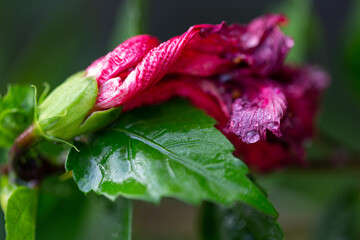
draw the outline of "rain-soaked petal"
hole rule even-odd
[[[208,35],[204,38],[195,37],[187,46],[178,61],[170,71],[172,72],[206,77],[225,72],[237,66],[243,68],[249,69],[253,75],[266,76],[278,72],[283,65],[286,55],[294,43],[292,39],[282,33],[278,25],[287,22],[286,16],[277,14],[270,14],[260,17],[254,20],[247,25],[233,24],[229,26],[224,23],[222,23],[218,31]]]
[[[238,25],[230,26],[231,30],[228,35],[229,38],[236,42],[241,50],[238,56],[243,61],[248,64],[252,71],[254,73],[261,76],[265,76],[279,71],[283,64],[286,55],[294,43],[292,39],[281,32],[278,25],[286,23],[287,19],[284,15],[276,14],[268,14],[254,20],[246,26],[244,31],[244,26]]]
[[[232,113],[229,125],[229,131],[241,138],[242,141],[246,143],[254,143],[266,139],[266,131],[268,130],[278,137],[282,136],[280,129],[280,123],[286,111],[286,98],[280,88],[270,84],[264,84],[251,89],[246,89],[244,96],[236,99],[232,106]]]
[[[284,82],[282,88],[287,99],[289,116],[287,119],[287,128],[284,137],[290,141],[301,142],[310,138],[313,136],[316,116],[319,106],[319,101],[322,93],[329,84],[329,75],[325,72],[315,67],[305,66],[300,68],[296,67],[285,66],[282,71],[280,76],[278,76],[280,81]]]

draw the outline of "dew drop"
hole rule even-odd
[[[276,130],[279,126],[280,125],[276,122],[271,122],[267,124],[267,128],[270,130]]]
[[[233,106],[233,110],[235,111],[239,111],[244,107],[240,104],[234,104]]]
[[[267,115],[266,119],[267,118],[269,121],[271,119],[271,115]]]
[[[254,143],[260,140],[260,136],[258,132],[256,131],[250,131],[246,133],[245,139],[244,139],[246,143]]]
[[[258,127],[259,125],[258,121],[257,123],[256,121],[253,125],[254,127]]]

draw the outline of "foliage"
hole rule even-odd
[[[6,95],[0,98],[0,147],[5,148],[11,146],[15,139],[19,134],[25,130],[25,128],[31,124],[33,120],[34,106],[34,89],[28,86],[12,85],[8,87],[8,91]]]
[[[181,101],[175,101],[170,103],[154,107],[137,109],[122,115],[118,122],[94,136],[88,144],[80,143],[75,144],[80,151],[71,150],[66,163],[66,169],[73,172],[74,178],[82,191],[86,193],[92,190],[97,193],[105,195],[112,199],[120,195],[131,198],[157,202],[164,196],[176,197],[187,202],[198,204],[203,200],[208,200],[225,204],[231,204],[237,201],[242,201],[254,206],[267,214],[276,215],[276,212],[264,195],[247,177],[248,169],[241,161],[232,156],[233,148],[230,142],[214,127],[215,121],[199,110]]]
[[[3,177],[1,180],[1,204],[4,211],[5,218],[6,240],[35,240],[35,220],[36,216],[37,194],[36,190],[31,189],[23,186],[15,186],[10,183]]]

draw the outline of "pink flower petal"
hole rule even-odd
[[[108,80],[116,76],[120,73],[132,67],[136,66],[149,51],[155,47],[159,45],[158,39],[152,36],[146,35],[138,35],[127,40],[118,46],[112,51],[107,54],[102,60],[101,69],[97,72],[96,76],[99,86]]]
[[[314,133],[314,129],[316,113],[318,111],[320,95],[329,83],[329,78],[328,74],[321,70],[316,68],[307,66],[300,68],[285,66],[280,76],[279,76],[284,83],[282,87],[288,102],[288,110],[289,116],[287,119],[287,125],[286,134],[283,135],[288,141],[297,142],[301,142],[312,137]]]
[[[233,62],[228,59],[222,58],[216,54],[213,54],[196,51],[192,51],[188,50],[190,51],[185,51],[173,67],[169,71],[169,73],[190,75],[194,76],[207,77],[229,71],[234,66]]]
[[[101,57],[92,62],[90,66],[89,65],[87,69],[86,70],[87,74],[85,75],[90,76],[96,76],[101,69],[103,65],[103,59],[106,57],[104,56]]]
[[[232,114],[229,126],[229,131],[241,138],[242,141],[246,143],[254,143],[266,139],[266,130],[268,130],[278,137],[282,136],[280,129],[280,122],[286,111],[286,98],[280,88],[272,84],[266,84],[260,85],[259,86],[246,88],[244,96],[235,100],[232,106]]]
[[[233,154],[243,160],[249,167],[258,171],[264,172],[272,170],[294,164],[303,164],[303,153],[300,154],[293,151],[290,146],[288,146],[286,142],[272,139],[272,141],[262,141],[251,144],[247,144],[243,142],[235,135],[230,133],[226,135],[228,139],[232,142],[236,150]]]
[[[294,44],[293,40],[289,37],[284,35],[277,25],[286,23],[287,21],[286,17],[282,15],[269,14],[267,15],[256,19],[246,26],[246,30],[244,32],[243,26],[237,25],[230,26],[231,29],[228,35],[232,41],[236,42],[241,50],[239,57],[248,64],[254,73],[261,76],[268,75],[279,71],[283,64],[286,55],[290,49]]]
[[[232,69],[242,63],[242,68],[246,68],[256,75],[264,76],[278,72],[282,67],[286,54],[293,45],[293,40],[281,32],[278,25],[284,23],[288,20],[282,15],[269,14],[263,17],[258,18],[247,25],[232,24],[228,26],[224,23],[221,24],[218,31],[208,35],[204,38],[194,37],[187,46],[179,59],[170,72],[205,77],[212,76]]]
[[[178,79],[171,79],[162,81],[141,94],[132,101],[124,105],[123,112],[128,111],[134,108],[146,105],[151,105],[160,103],[168,100],[171,98],[178,96],[187,98],[196,106],[204,110],[218,121],[219,126],[225,127],[228,123],[230,114],[226,105],[223,101],[219,92],[214,83],[210,81],[197,79],[185,78]]]
[[[116,78],[113,80],[104,82],[100,87],[98,97],[96,104],[96,108],[105,109],[122,105],[130,100],[150,86],[157,82],[166,74],[169,69],[177,60],[188,43],[194,36],[205,35],[210,32],[219,30],[220,25],[197,25],[192,27],[186,32],[183,35],[175,37],[167,41],[152,49],[126,78],[123,82],[121,78]],[[115,81],[119,81],[116,84]]]

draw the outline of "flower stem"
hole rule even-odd
[[[21,176],[20,169],[21,162],[25,160],[24,156],[26,152],[28,152],[31,147],[36,143],[37,139],[37,137],[34,124],[32,124],[23,132],[16,138],[9,152],[8,157],[8,168],[9,172],[13,172],[17,173],[15,174]]]

